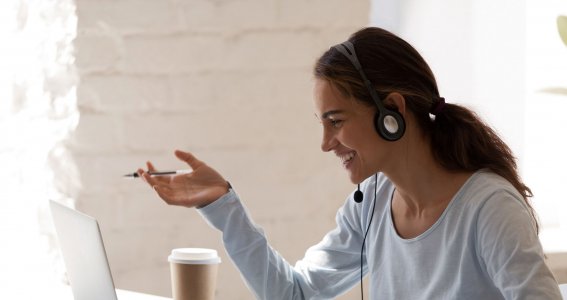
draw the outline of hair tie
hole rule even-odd
[[[438,97],[432,106],[430,113],[435,116],[436,116],[442,113],[445,106],[445,99],[442,97]]]

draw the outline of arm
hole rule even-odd
[[[152,176],[140,168],[138,173],[158,194],[167,204],[191,207],[198,207],[200,212],[211,225],[222,231],[226,249],[258,299],[329,299],[341,293],[357,282],[359,274],[361,235],[359,211],[347,203],[337,214],[337,228],[325,236],[322,242],[308,250],[304,259],[299,261],[294,268],[269,246],[262,230],[253,223],[237,196],[220,174],[188,152],[176,151],[175,155],[189,165],[193,171],[188,174],[169,176]],[[148,161],[147,166],[149,171],[156,172],[154,166]]]
[[[519,196],[504,192],[495,192],[485,203],[479,213],[477,232],[477,251],[480,260],[495,285],[499,288],[505,299],[561,299],[557,283],[551,272],[545,263],[543,253],[532,218],[523,200]]]
[[[310,248],[306,253],[305,257],[293,267],[274,250],[270,247],[262,230],[253,223],[234,191],[230,191],[219,200],[203,208],[199,209],[199,213],[214,227],[222,231],[224,244],[228,253],[242,274],[250,288],[258,299],[328,299],[336,297],[358,282],[359,274],[361,236],[357,232],[361,232],[351,225],[360,223],[351,221],[356,212],[348,208],[346,204],[337,215],[337,228],[329,233],[319,244]]]

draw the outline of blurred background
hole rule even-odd
[[[339,159],[319,150],[321,130],[312,106],[312,66],[319,55],[365,25],[388,28],[414,45],[430,64],[437,77],[442,95],[449,101],[472,107],[503,136],[517,155],[522,175],[535,194],[533,201],[542,225],[540,237],[558,281],[567,283],[567,198],[562,191],[567,167],[567,142],[563,132],[567,127],[567,45],[561,39],[558,28],[567,12],[567,2],[558,0],[489,1],[391,0],[351,1],[327,0],[173,0],[155,1],[133,0],[3,0],[0,4],[0,235],[0,299],[34,299],[66,280],[47,203],[48,198],[63,202],[97,218],[100,224],[116,287],[171,297],[167,256],[173,247],[206,247],[218,249],[223,259],[218,280],[217,299],[249,299],[253,298],[223,249],[220,233],[210,228],[193,209],[168,207],[141,181],[122,178],[151,160],[160,169],[182,169],[186,167],[172,155],[175,149],[188,150],[220,171],[234,186],[257,223],[263,227],[272,246],[292,264],[303,256],[304,251],[334,227],[334,214],[354,188],[346,178]],[[339,299],[359,299],[360,291],[356,288]]]

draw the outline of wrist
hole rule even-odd
[[[205,207],[212,203],[213,203],[222,197],[227,194],[233,189],[232,186],[229,181],[225,181],[226,183],[226,187],[225,185],[224,191],[221,195],[217,197],[213,200],[196,206],[197,209],[200,209]]]

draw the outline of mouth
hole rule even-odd
[[[343,167],[348,169],[351,163],[356,155],[356,151],[352,151],[350,152],[338,155],[342,162],[343,166]]]

